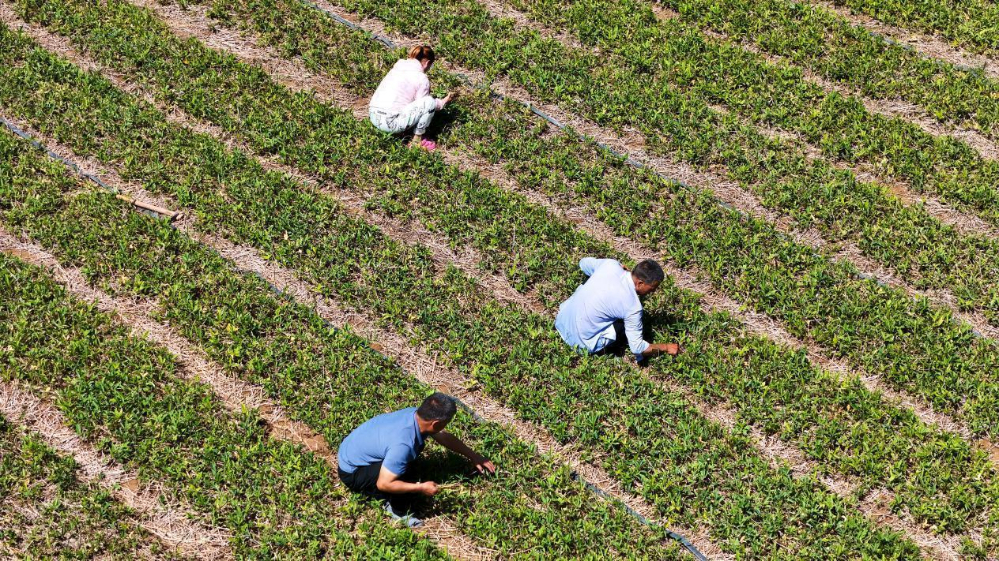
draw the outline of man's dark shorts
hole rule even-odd
[[[394,494],[381,492],[377,487],[377,481],[383,462],[377,462],[366,466],[358,467],[353,473],[348,473],[338,468],[338,476],[347,488],[354,492],[383,501],[389,502],[393,510],[398,514],[409,511],[420,495],[414,493]]]

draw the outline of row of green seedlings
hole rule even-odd
[[[237,273],[221,258],[160,222],[130,213],[107,193],[66,198],[66,190],[43,189],[45,182],[35,189],[13,193],[10,226],[24,230],[57,253],[63,265],[81,267],[91,282],[120,295],[158,300],[157,314],[231,374],[258,385],[293,416],[335,443],[369,416],[418,401],[432,389],[420,384],[348,331],[332,330],[309,309],[273,295],[269,286],[257,277]],[[454,484],[433,503],[433,513],[455,519],[455,525],[483,546],[505,556],[529,549],[548,555],[573,557],[610,545],[624,557],[651,551],[655,556],[676,557],[676,547],[666,539],[664,528],[644,526],[618,505],[595,499],[582,483],[575,481],[570,471],[493,424],[477,424],[464,413],[453,428],[504,467],[500,478],[469,483],[469,489],[460,488],[468,473],[460,461],[436,452],[424,463],[418,475]],[[19,163],[11,174],[40,166],[38,155],[25,144],[11,155]],[[34,206],[37,200],[51,201],[43,212]],[[67,179],[65,187],[80,187]],[[339,225],[349,230],[349,221]]]
[[[141,480],[163,483],[168,500],[188,504],[213,524],[232,530],[234,554],[273,557],[286,555],[393,558],[406,554],[418,558],[444,558],[434,546],[405,529],[386,524],[363,505],[347,502],[328,465],[291,445],[270,440],[252,411],[232,417],[203,385],[176,379],[174,358],[142,340],[130,337],[127,329],[87,305],[75,302],[37,269],[4,255],[0,257],[0,283],[4,295],[0,302],[3,379],[28,386],[33,393],[55,402],[75,430],[114,460],[139,472]],[[36,201],[41,206],[54,203],[52,197]],[[55,186],[61,181],[42,176]],[[20,172],[35,173],[37,166]],[[89,217],[98,224],[101,216]],[[22,187],[31,182],[18,179]],[[354,535],[363,535],[363,544]]]
[[[980,131],[993,137],[999,130],[999,84],[979,69],[964,68],[923,56],[904,45],[889,42],[829,11],[806,3],[783,0],[655,0],[656,4],[676,11],[685,20],[709,30],[721,33],[736,41],[752,45],[767,53],[780,56],[788,62],[809,69],[824,78],[846,86],[866,97],[890,101],[899,99],[924,107],[936,120]]]
[[[76,559],[108,558],[115,559],[184,559],[142,528],[138,515],[115,499],[111,491],[93,482],[86,482],[74,460],[60,455],[42,441],[39,435],[25,431],[0,414],[0,505],[0,558],[38,559],[51,558]]]
[[[934,35],[939,35],[954,43],[972,51],[992,55],[999,55],[999,6],[989,0],[946,0],[931,2],[914,2],[902,0],[830,0],[834,5],[848,8],[852,12],[865,14],[889,24],[916,29]]]
[[[524,87],[540,101],[551,102],[609,127],[633,127],[643,133],[648,150],[703,167],[724,166],[730,176],[759,197],[763,205],[791,215],[802,228],[817,228],[829,242],[852,241],[869,257],[891,269],[919,288],[949,288],[963,309],[981,309],[991,322],[999,322],[999,274],[991,265],[999,255],[999,242],[978,235],[966,235],[930,216],[922,207],[905,205],[879,184],[860,183],[850,171],[840,170],[821,160],[815,162],[783,140],[768,137],[742,122],[740,115],[714,112],[703,99],[677,91],[664,77],[644,75],[615,55],[599,55],[572,48],[492,16],[474,0],[440,0],[425,8],[374,0],[341,3],[365,16],[376,16],[403,32],[418,35],[439,46],[448,59],[493,77],[503,76]],[[631,49],[646,52],[645,45]],[[614,84],[612,92],[604,85]]]
[[[800,134],[805,141],[820,148],[826,159],[870,166],[880,177],[908,183],[918,192],[936,194],[960,209],[974,213],[994,225],[999,224],[999,162],[984,160],[975,149],[952,137],[936,137],[905,120],[869,113],[859,99],[825,91],[821,86],[803,79],[800,69],[776,65],[735,45],[705,38],[699,28],[680,19],[659,19],[646,0],[618,2],[595,0],[568,3],[539,0],[510,0],[511,5],[551,28],[569,30],[584,44],[621,57],[616,60],[642,75],[669,83],[679,94],[694,96],[710,105],[721,104],[754,123]]]
[[[334,291],[349,304],[379,315],[401,329],[410,328],[460,366],[481,380],[487,381],[486,390],[509,403],[518,404],[511,399],[551,400],[553,396],[536,396],[525,392],[526,388],[511,388],[500,382],[513,374],[515,380],[523,380],[524,372],[531,372],[530,381],[534,384],[536,378],[580,383],[579,378],[589,379],[588,362],[577,363],[551,332],[550,320],[499,308],[502,312],[523,319],[481,318],[486,313],[498,313],[495,303],[481,305],[482,295],[419,299],[413,295],[440,293],[439,288],[420,290],[419,283],[431,280],[411,275],[396,278],[378,294],[345,292],[339,276],[346,260],[336,257],[335,246],[327,248],[326,227],[315,226],[312,207],[306,206],[295,211],[305,215],[296,219],[297,227],[271,233],[266,241],[252,228],[248,230],[240,221],[252,218],[242,214],[211,218],[236,221],[228,227],[211,224],[208,230],[232,232],[227,237],[243,231],[241,240],[256,246],[282,262],[305,272],[321,291]],[[494,246],[491,254],[498,259],[502,248],[506,272],[533,260],[529,251],[539,256],[531,266],[548,268],[539,272],[537,279],[545,282],[544,291],[554,295],[550,301],[555,303],[570,290],[580,276],[572,270],[575,265],[563,255],[567,248],[576,248],[576,255],[606,249],[526,205],[523,200],[496,189],[489,191],[473,176],[457,176],[445,166],[420,154],[406,151],[357,128],[357,123],[346,113],[328,111],[307,120],[332,132],[338,127],[341,132],[327,138],[349,139],[347,147],[351,153],[377,157],[378,166],[391,172],[388,178],[364,175],[358,178],[370,165],[357,160],[345,165],[334,165],[328,157],[323,161],[330,169],[351,170],[350,174],[341,173],[340,182],[353,180],[376,187],[398,189],[399,185],[420,184],[418,177],[443,177],[451,182],[450,191],[459,195],[458,200],[441,207],[440,211],[454,232],[465,232]],[[697,302],[689,295],[669,287],[662,298],[651,306],[659,310],[668,305],[672,313],[659,316],[657,324],[660,328],[697,333],[690,341],[694,350],[675,363],[664,363],[655,375],[683,375],[690,378],[717,373],[732,382],[724,385],[727,391],[759,395],[760,383],[742,379],[744,369],[750,371],[763,383],[777,373],[788,376],[786,387],[799,391],[795,377],[804,372],[815,377],[813,386],[805,389],[806,395],[825,387],[824,405],[810,412],[798,412],[784,418],[796,417],[806,425],[824,417],[822,408],[831,407],[838,411],[861,411],[860,415],[875,414],[885,423],[895,423],[887,418],[897,419],[896,427],[907,425],[912,428],[921,426],[911,413],[892,409],[885,415],[882,400],[868,394],[869,402],[844,405],[837,396],[838,392],[829,390],[829,380],[811,370],[803,356],[783,350],[766,341],[742,336],[725,316],[708,316],[698,311]],[[119,105],[98,113],[96,122],[84,122],[95,117],[75,117],[68,111],[56,122],[47,124],[38,110],[28,117],[41,127],[61,134],[60,141],[105,155],[108,160],[124,166],[122,174],[143,181],[152,190],[183,198],[184,205],[197,205],[188,185],[205,188],[209,178],[226,177],[218,172],[206,173],[199,168],[221,158],[214,154],[207,154],[189,169],[175,167],[183,153],[195,159],[191,142],[166,142],[158,132],[156,142],[138,141],[151,133],[136,128],[144,121],[138,115],[148,115],[148,109],[132,100],[134,109],[126,119],[119,116],[125,112]],[[258,95],[267,100],[267,109],[286,126],[298,118],[303,104],[309,103],[310,96],[291,96],[263,83],[265,75],[211,56],[208,52],[186,51],[184,58],[203,76],[208,68],[227,68],[217,76],[233,77],[240,82],[248,84],[253,95],[227,95],[228,102],[259,115],[266,107],[251,104],[254,96]],[[655,412],[663,406],[663,391],[658,385],[639,375],[635,382],[638,393],[627,389],[633,384],[610,384],[603,388],[611,393],[603,399],[621,400],[640,411]],[[563,442],[570,434],[583,434],[590,441],[605,447],[616,440],[606,441],[597,430],[580,432],[563,410],[546,403],[542,411],[521,405],[517,407],[522,413],[543,423]],[[513,224],[526,227],[510,232],[518,234],[516,243],[497,230],[478,230],[487,214],[483,209],[469,206],[469,201],[496,200],[495,212]],[[622,466],[631,466],[622,481],[629,485],[656,474],[645,475],[635,468],[634,457],[618,457],[613,452],[601,459],[603,467],[622,475]],[[110,90],[106,83],[89,77],[89,85],[66,88],[53,88],[37,80],[22,82],[12,78],[20,91],[64,89],[68,92]],[[946,448],[963,447],[968,461],[975,464],[983,459],[980,452],[972,451],[956,437],[926,430],[924,425],[918,438],[939,442],[948,441]],[[162,33],[162,27],[144,11],[119,7],[143,23],[129,27],[149,34]],[[637,439],[625,428],[628,444],[648,453],[663,444],[656,440]],[[161,168],[161,158],[153,163],[148,145],[156,145],[172,156],[166,160],[174,164],[168,175]],[[639,492],[662,507],[662,498],[656,488],[646,483]],[[432,174],[424,167],[401,174],[410,158],[436,166]],[[419,197],[432,201],[446,190],[423,184],[424,188]],[[517,343],[529,355],[514,360],[503,347]],[[95,106],[94,100],[58,101],[50,98],[48,102],[67,107],[78,105]],[[153,45],[134,36],[126,40],[133,44],[142,44],[147,53],[159,52]],[[884,442],[892,442],[892,436],[908,432],[897,428],[869,449],[876,450]],[[277,197],[266,195],[253,198],[245,204],[253,207]],[[782,407],[761,406],[756,413],[763,415],[768,411],[784,416]],[[283,98],[295,102],[296,111],[282,109],[278,101]],[[816,442],[813,453],[839,448]],[[856,389],[851,395],[865,395],[859,383],[845,384]],[[95,134],[111,144],[97,145],[90,134]],[[230,90],[217,83],[211,85],[212,91],[225,92]],[[746,351],[763,352],[752,360],[747,360]],[[559,383],[551,386],[561,392],[572,391]],[[561,240],[545,241],[549,233],[560,235]],[[619,375],[629,378],[636,376],[628,368]],[[270,220],[272,212],[264,212],[257,220]],[[171,83],[189,83],[175,74]],[[451,306],[465,309],[461,314],[447,310]],[[848,438],[852,431],[840,430],[836,433]],[[900,449],[909,449],[914,439],[909,439]],[[810,438],[811,431],[801,429],[801,436]],[[119,103],[126,97],[120,92],[114,95]],[[954,519],[968,519],[968,512],[957,515]],[[782,424],[779,420],[770,426],[778,431]],[[674,503],[677,512],[690,510],[690,504],[681,509]],[[69,73],[60,69],[55,75],[64,77]],[[911,491],[921,493],[918,485],[911,485]],[[168,42],[171,52],[178,47],[175,43]],[[77,120],[71,131],[65,124]],[[261,173],[250,170],[246,173],[259,177]],[[282,206],[282,217],[291,211]],[[96,28],[100,28],[100,21],[90,21]],[[116,119],[100,118],[104,116],[119,115]],[[199,66],[203,60],[210,60],[211,64]],[[791,431],[796,429],[789,423],[783,423]],[[712,384],[707,381],[701,381],[706,389]],[[788,403],[810,401],[790,399]],[[591,422],[600,423],[598,414]],[[307,144],[305,150],[318,150]],[[948,471],[947,478],[953,478],[953,472]],[[569,367],[571,373],[559,372]],[[368,250],[365,255],[380,253]],[[912,502],[919,503],[923,500],[913,498]],[[777,525],[771,531],[782,531]],[[112,142],[117,135],[122,140]],[[52,65],[49,59],[43,66]],[[18,110],[25,111],[23,103]],[[804,421],[807,415],[813,421]],[[651,421],[646,413],[645,422]],[[193,175],[194,181],[186,180]]]

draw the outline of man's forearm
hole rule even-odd
[[[420,492],[421,488],[420,484],[407,482],[400,479],[385,482],[379,481],[376,486],[379,491],[393,494],[412,493]]]
[[[478,457],[478,454],[466,445],[459,439],[446,431],[442,431],[431,437],[446,448],[473,461]]]
[[[671,343],[665,344],[661,343],[651,345],[644,351],[641,354],[643,359],[658,355],[659,354],[677,354],[679,351],[679,346],[675,343]]]

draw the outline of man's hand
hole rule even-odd
[[[496,469],[493,463],[480,454],[470,448],[453,435],[444,430],[430,437],[446,448],[467,458],[475,467],[476,471],[483,474],[487,473],[491,474],[495,473]]]
[[[676,343],[666,343],[664,344],[659,344],[651,345],[651,348],[658,354],[663,354],[663,353],[675,356],[679,353],[679,345]]]
[[[427,481],[420,484],[420,493],[421,493],[427,496],[433,496],[438,493],[439,489],[437,484],[432,481]]]
[[[470,460],[479,474],[495,474],[496,468],[492,462],[479,454],[475,454]]]

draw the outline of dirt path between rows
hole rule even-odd
[[[18,424],[39,435],[44,442],[62,455],[72,457],[79,467],[77,474],[82,481],[97,484],[110,491],[116,499],[137,513],[136,524],[160,540],[164,546],[193,558],[206,560],[233,559],[233,554],[229,546],[229,531],[205,524],[184,505],[169,501],[166,495],[156,483],[140,482],[137,473],[126,469],[84,441],[69,428],[69,421],[52,405],[38,398],[11,382],[0,381],[0,413],[11,422]],[[33,257],[19,243],[11,243],[12,238],[0,230],[0,251],[22,258]]]
[[[829,0],[795,0],[800,3],[833,13],[857,27],[864,28],[873,34],[882,36],[909,47],[926,58],[940,60],[952,65],[981,69],[989,77],[995,79],[999,78],[999,61],[992,57],[974,53],[953,45],[946,39],[902,28],[884,23],[864,14],[855,14],[849,8],[837,6]]]

